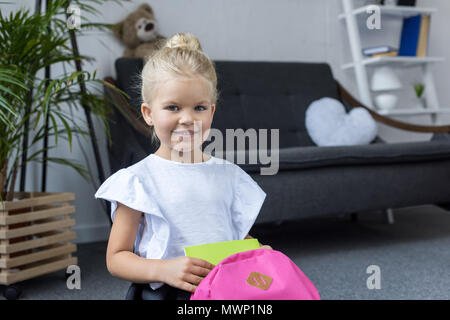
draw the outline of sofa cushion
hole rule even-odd
[[[279,171],[333,166],[398,163],[431,161],[445,159],[450,159],[450,144],[444,139],[439,140],[416,142],[393,143],[388,144],[379,142],[368,145],[350,146],[316,147],[295,147],[279,149],[279,161],[278,165]],[[264,164],[260,161],[256,151],[238,151],[234,153],[234,158],[230,152],[225,152],[225,155],[221,157],[239,165],[247,172],[260,173],[260,169],[264,167],[267,168],[276,166],[276,160],[271,164]],[[249,164],[251,156],[257,159],[257,164]],[[246,159],[244,164],[238,163],[238,157],[243,157],[240,159]],[[260,151],[264,154],[270,154],[270,152]]]

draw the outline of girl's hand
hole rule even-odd
[[[182,256],[174,259],[164,260],[163,273],[162,278],[164,282],[173,287],[193,293],[201,281],[214,267],[214,265],[204,260],[197,258]]]
[[[260,249],[264,249],[273,250],[273,248],[271,246],[267,245],[261,245]]]

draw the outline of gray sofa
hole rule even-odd
[[[279,129],[279,172],[275,175],[260,175],[261,164],[237,164],[253,177],[268,195],[256,223],[277,222],[329,215],[355,214],[360,212],[426,204],[436,204],[447,208],[450,202],[450,126],[435,127],[411,125],[386,118],[370,111],[375,120],[404,129],[414,131],[435,132],[431,141],[388,144],[377,138],[369,145],[341,147],[317,147],[307,134],[304,123],[305,111],[311,102],[322,97],[331,97],[341,100],[349,111],[352,106],[361,105],[333,77],[330,67],[324,63],[294,63],[215,61],[218,77],[219,100],[212,127],[224,132],[228,129]],[[143,66],[140,59],[119,58],[116,62],[117,79],[109,77],[105,80],[123,90],[129,95],[129,99],[122,98],[106,85],[104,90],[116,107],[109,121],[112,143],[108,148],[111,171],[107,176],[142,159],[150,153],[155,152],[159,146],[150,144],[149,132],[140,115],[140,92],[135,89],[139,73]],[[248,149],[239,150],[235,147],[234,151],[249,153]]]

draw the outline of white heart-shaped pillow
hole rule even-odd
[[[341,102],[332,98],[325,97],[311,103],[306,111],[305,120],[305,125],[309,135],[315,144],[319,146],[332,146],[355,145],[368,144],[375,139],[377,132],[377,124],[368,111],[363,108],[359,107],[354,108],[347,114],[345,109]]]

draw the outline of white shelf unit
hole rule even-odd
[[[369,66],[373,65],[374,66],[390,65],[404,67],[412,67],[429,63],[443,62],[446,59],[438,57],[400,57],[402,56],[394,57],[389,57],[378,56],[374,57],[363,58],[361,62],[364,65]],[[354,67],[354,63],[349,63],[342,66],[343,69],[349,69]]]
[[[438,11],[434,8],[422,8],[418,7],[400,6],[380,6],[380,11],[382,15],[388,15],[404,17],[408,17],[413,16],[419,14],[432,14]],[[356,15],[363,14],[367,12],[371,5],[367,5],[362,7],[354,9],[349,14]],[[339,15],[339,19],[345,19],[347,12],[346,12]]]
[[[433,115],[442,114],[450,114],[450,108],[433,109],[429,108],[425,109],[413,108],[395,108],[391,110],[377,110],[377,114],[378,113],[382,115],[402,116],[407,115],[424,115],[429,114]]]
[[[427,108],[402,108],[398,107],[388,110],[377,110],[378,113],[388,116],[426,115],[430,115],[434,124],[437,124],[437,114],[450,113],[450,108],[441,108],[439,103],[433,76],[431,69],[432,64],[445,61],[445,58],[439,57],[406,57],[402,56],[390,57],[365,57],[362,53],[362,48],[360,35],[360,31],[358,27],[357,16],[368,12],[370,5],[354,8],[353,0],[342,0],[344,13],[340,14],[338,18],[346,22],[346,24],[351,50],[352,62],[342,65],[343,70],[353,70],[355,73],[359,97],[362,103],[375,110],[370,89],[367,68],[388,65],[396,68],[421,67],[423,76],[423,82],[425,86],[425,99]],[[427,14],[431,15],[437,11],[435,8],[428,8],[401,6],[379,6],[381,16],[386,15],[402,18],[421,14]]]

